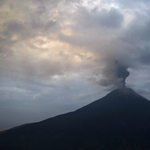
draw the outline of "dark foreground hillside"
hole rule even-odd
[[[54,117],[37,123],[28,124],[5,131],[0,133],[0,150],[60,150],[150,150],[150,101],[149,101],[136,93],[131,89],[126,88],[122,89],[117,89],[113,91],[107,95],[103,98],[96,101],[76,111]]]

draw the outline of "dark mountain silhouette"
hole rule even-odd
[[[127,88],[123,88],[121,89],[117,89],[108,94],[104,97],[82,108],[72,112],[54,117],[37,123],[28,124],[7,130],[0,133],[0,150],[42,150],[40,149],[49,150],[150,150],[150,101],[149,101],[136,93],[131,89]]]

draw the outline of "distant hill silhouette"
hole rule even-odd
[[[14,128],[5,131],[0,133],[0,150],[65,150],[150,150],[150,101],[134,92],[132,89],[126,88],[118,89],[111,92],[104,97],[84,107],[72,112],[54,117],[37,123],[28,124]]]

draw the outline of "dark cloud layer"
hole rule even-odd
[[[113,8],[109,10],[109,11],[105,9],[104,9],[97,13],[97,15],[95,19],[98,21],[99,25],[100,25],[106,28],[117,28],[121,26],[123,21],[123,14],[119,11],[116,9]]]

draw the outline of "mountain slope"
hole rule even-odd
[[[0,150],[13,150],[11,149],[19,150],[24,150],[22,149],[31,150],[39,150],[43,149],[60,150],[67,150],[71,149],[75,150],[84,149],[110,150],[137,149],[137,150],[144,149],[150,149],[150,101],[135,93],[132,89],[125,88],[114,90],[103,98],[96,101],[84,107],[72,112],[54,117],[37,123],[29,124],[5,131],[0,134]]]

